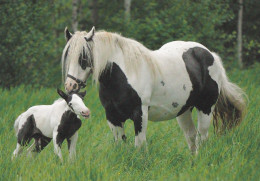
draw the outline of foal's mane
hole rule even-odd
[[[71,60],[77,63],[79,55],[82,52],[83,46],[85,50],[91,49],[91,53],[87,51],[89,57],[93,57],[94,70],[93,71],[93,80],[98,84],[98,79],[102,72],[106,71],[107,65],[112,62],[111,57],[120,51],[121,51],[124,58],[125,68],[128,74],[138,73],[141,61],[145,61],[150,68],[152,76],[160,71],[156,61],[152,54],[152,51],[147,48],[140,43],[135,40],[128,38],[126,38],[118,34],[104,31],[100,31],[96,32],[92,40],[86,42],[83,36],[86,36],[87,32],[83,31],[81,32],[76,32],[73,36],[69,41],[64,49],[62,59],[62,65],[63,79],[65,82],[65,77]],[[68,56],[71,56],[70,61],[65,60],[64,61],[64,57],[68,48],[70,48],[70,51],[68,51]]]

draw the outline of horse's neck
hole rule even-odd
[[[66,101],[62,99],[63,100],[59,100],[55,101],[53,105],[51,106],[53,106],[53,110],[56,112],[62,112],[68,110],[69,110],[69,106],[67,105]]]
[[[151,70],[151,72],[155,72],[157,65],[151,50],[148,49],[138,42],[134,40],[122,37],[116,34],[111,34],[107,37],[103,34],[96,40],[95,44],[94,57],[94,61],[95,61],[94,65],[93,80],[98,81],[100,76],[105,72],[110,71],[108,68],[112,63],[116,63],[121,69],[125,73],[130,75],[132,74],[136,74],[141,66],[148,65],[147,68]]]

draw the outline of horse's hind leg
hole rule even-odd
[[[192,118],[192,113],[190,109],[189,109],[181,115],[177,117],[177,122],[178,120],[179,125],[184,132],[184,134],[186,138],[189,148],[194,154],[196,150],[195,138],[196,140],[196,131]]]
[[[196,143],[197,149],[197,151],[200,145],[203,141],[207,140],[208,136],[208,131],[212,117],[212,111],[208,114],[203,113],[203,111],[201,111],[197,110],[198,120],[198,131],[196,139]],[[213,106],[212,109],[210,110],[213,110]]]

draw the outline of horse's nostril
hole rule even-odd
[[[76,89],[77,88],[77,84],[74,84],[73,87],[73,89]]]

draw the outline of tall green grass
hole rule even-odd
[[[53,146],[52,141],[39,155],[34,158],[30,158],[23,154],[15,160],[11,162],[11,155],[16,146],[16,139],[13,127],[14,122],[18,115],[33,105],[42,104],[52,104],[54,100],[59,97],[54,89],[49,89],[45,88],[39,89],[23,86],[7,90],[0,89],[0,179],[3,180],[186,180],[259,180],[260,176],[260,131],[259,112],[260,100],[260,80],[259,76],[260,64],[256,64],[255,67],[245,70],[234,70],[228,72],[231,80],[243,88],[246,92],[249,98],[249,105],[247,114],[241,125],[236,129],[221,136],[213,134],[213,126],[211,125],[208,141],[201,147],[198,155],[194,156],[190,154],[188,147],[183,134],[178,125],[176,120],[167,121],[158,123],[149,122],[147,134],[148,146],[148,153],[134,147],[134,127],[131,121],[126,122],[126,129],[127,143],[114,143],[112,133],[107,125],[103,108],[100,103],[98,96],[96,87],[91,85],[87,86],[87,94],[85,102],[92,112],[91,118],[87,120],[82,120],[83,124],[79,131],[79,138],[77,144],[77,159],[72,163],[68,161],[67,143],[63,142],[62,151],[65,162],[61,163],[53,151]]]

